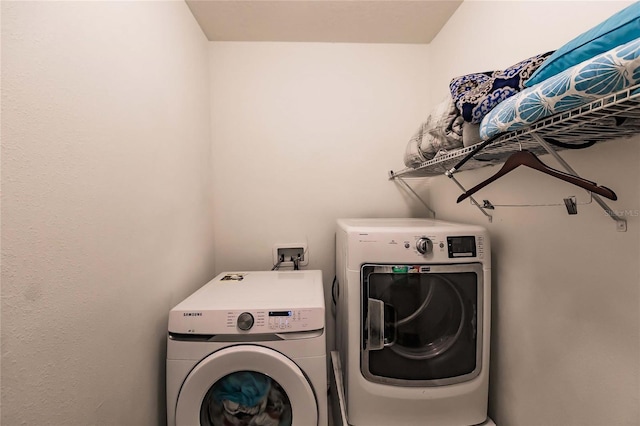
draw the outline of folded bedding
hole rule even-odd
[[[473,145],[481,142],[480,133],[480,121],[489,111],[501,102],[518,93],[523,89],[524,83],[552,52],[548,52],[525,59],[504,70],[470,74],[454,78],[450,84],[450,96],[446,96],[431,112],[412,137],[406,147],[404,158],[404,162],[407,167],[418,167],[423,163],[453,150]]]
[[[466,122],[475,123],[480,123],[484,116],[498,104],[508,98],[515,95],[523,89],[525,83],[553,51],[525,59],[503,70],[469,74],[452,79],[449,86],[451,94],[457,108]]]
[[[450,150],[458,149],[464,146],[479,143],[479,125],[466,125],[451,97],[448,96],[434,108],[412,137],[407,145],[404,158],[404,162],[407,167],[417,167],[422,163]]]
[[[640,83],[640,37],[586,60],[518,93],[500,103],[485,116],[480,125],[480,136],[484,141],[502,133],[516,130],[526,127],[543,118],[578,107],[601,97],[611,94]]]
[[[503,70],[469,74],[452,79],[449,86],[450,95],[437,105],[410,140],[406,148],[404,160],[406,166],[415,168],[430,160],[454,150],[491,139],[501,134],[525,128],[544,118],[585,105],[597,99],[640,84],[640,2],[636,2],[556,50],[531,57]],[[624,127],[628,130],[640,129],[640,120],[630,117],[617,116],[606,123],[602,120],[591,123],[596,127]],[[640,89],[636,89],[633,94],[640,93]]]

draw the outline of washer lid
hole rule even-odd
[[[186,311],[219,310],[246,310],[267,309],[276,310],[310,308],[324,308],[324,297],[321,270],[305,270],[303,271],[258,271],[236,272],[223,272],[202,287],[174,308]]]
[[[175,425],[212,425],[212,419],[242,411],[242,415],[257,416],[268,411],[271,417],[276,417],[282,420],[280,424],[309,425],[318,425],[318,404],[311,385],[302,371],[294,362],[280,353],[271,349],[254,345],[240,345],[225,348],[210,355],[201,361],[188,375],[182,385],[176,404]],[[241,386],[238,393],[254,396],[257,392],[266,396],[258,395],[258,401],[250,401],[251,406],[242,405],[242,400],[234,398],[232,387],[237,386],[239,382]],[[234,377],[234,373],[241,373],[249,377],[244,383],[242,378]],[[258,383],[246,383],[251,381],[252,374]],[[244,389],[245,384],[252,389]],[[265,390],[265,381],[269,383]]]
[[[195,334],[244,334],[297,332],[323,329],[325,320],[324,294],[321,270],[303,271],[273,271],[225,272],[220,274],[170,311],[168,329],[170,333]]]

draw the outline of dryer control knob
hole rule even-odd
[[[247,330],[251,329],[254,324],[254,318],[252,314],[248,312],[244,312],[238,316],[237,321],[237,327],[241,330],[247,331]]]
[[[433,248],[433,245],[431,240],[423,237],[423,238],[418,239],[416,243],[416,248],[418,252],[424,255],[431,253]]]

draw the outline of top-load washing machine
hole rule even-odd
[[[325,306],[321,271],[266,271],[222,273],[171,310],[169,316],[167,354],[167,402],[168,424],[182,426],[227,426],[231,425],[272,426],[327,426],[327,366],[325,335]]]
[[[415,425],[464,426],[480,424],[487,420],[490,325],[490,244],[487,232],[482,227],[425,219],[346,219],[338,221],[336,237],[337,268],[337,288],[333,296],[337,298],[336,343],[342,369],[347,418],[350,425],[362,426]]]

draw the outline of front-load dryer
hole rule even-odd
[[[190,426],[266,425],[271,426],[327,426],[327,383],[325,329],[325,305],[321,271],[268,271],[221,273],[169,312],[167,355],[167,412],[169,425]]]
[[[336,343],[342,369],[347,418],[350,425],[362,426],[415,425],[464,426],[482,424],[487,418],[490,326],[490,249],[488,233],[482,227],[425,219],[345,219],[338,221],[336,237],[337,287],[333,296],[337,298]]]

